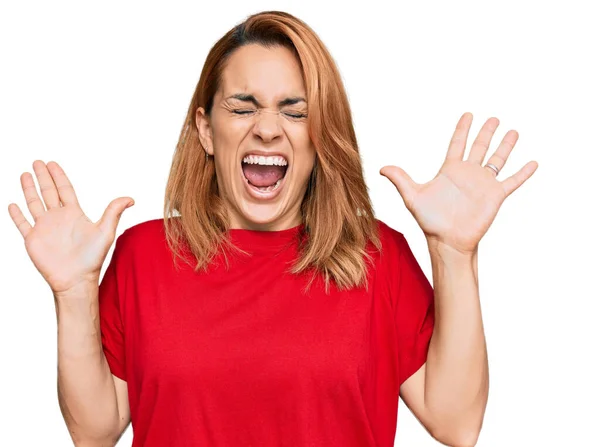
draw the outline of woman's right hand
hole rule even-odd
[[[27,220],[17,205],[13,203],[9,204],[8,210],[11,217],[24,239],[26,250],[35,266],[50,286],[55,296],[66,294],[79,285],[92,282],[98,283],[102,265],[114,240],[117,226],[123,212],[134,199],[127,197],[117,198],[110,203],[99,221],[94,223],[83,212],[78,202],[74,189],[62,168],[55,162],[51,161],[46,165],[43,161],[35,160],[32,165],[42,192],[43,202],[39,197],[31,174],[26,172],[21,175],[20,180],[28,208],[35,222],[33,227]]]

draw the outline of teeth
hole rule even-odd
[[[270,192],[278,188],[281,183],[282,179],[279,179],[275,184],[268,187],[258,187],[251,185],[250,186],[261,191],[262,192]]]
[[[263,156],[249,155],[243,158],[243,162],[249,164],[272,165],[287,166],[287,161],[281,156]]]

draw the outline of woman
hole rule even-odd
[[[474,445],[480,431],[488,394],[488,368],[477,286],[477,247],[504,199],[532,175],[538,164],[531,162],[501,183],[495,178],[517,141],[517,132],[509,131],[486,165],[481,167],[498,120],[487,120],[464,162],[463,157],[472,115],[461,116],[440,172],[432,181],[418,186],[400,167],[386,166],[379,172],[391,180],[426,236],[433,269],[433,289],[418,265],[403,235],[375,218],[365,184],[347,98],[336,65],[320,40],[306,24],[285,12],[265,12],[251,16],[220,39],[209,53],[184,123],[167,186],[164,218],[140,223],[119,236],[104,277],[98,286],[102,264],[114,239],[120,215],[134,201],[127,197],[114,200],[96,224],[83,214],[69,180],[57,163],[33,163],[43,197],[42,204],[29,173],[21,176],[24,195],[36,225],[32,227],[15,204],[8,212],[23,236],[30,257],[54,292],[58,322],[58,386],[60,408],[76,445],[113,445],[131,420],[135,446],[234,446],[393,446],[399,395],[432,436],[448,446]]]

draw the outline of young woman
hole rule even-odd
[[[375,218],[366,187],[348,102],[336,65],[320,39],[305,23],[287,13],[271,11],[255,14],[223,36],[210,51],[191,102],[174,157],[166,190],[164,217],[137,224],[120,235],[101,284],[100,269],[114,239],[121,214],[134,201],[126,196],[113,200],[98,223],[90,222],[81,209],[70,181],[56,162],[32,164],[42,191],[43,203],[28,172],[20,177],[34,227],[14,204],[8,210],[25,240],[27,252],[54,292],[58,321],[58,385],[61,410],[76,446],[114,445],[131,420],[135,446],[394,446],[399,395],[433,437],[450,446],[474,445],[480,431],[488,395],[488,366],[477,284],[477,246],[506,198],[532,175],[538,164],[531,162],[501,183],[495,178],[517,141],[517,131],[510,131],[484,167],[482,163],[499,120],[489,118],[478,135],[466,161],[463,157],[472,114],[462,115],[439,173],[429,183],[418,185],[399,167],[386,166],[379,172],[390,179],[427,238],[433,270],[433,288],[419,267],[403,235]]]

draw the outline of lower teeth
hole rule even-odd
[[[262,192],[270,192],[278,188],[281,183],[281,179],[280,179],[273,185],[266,187],[262,187],[251,185],[255,188],[261,191]]]

